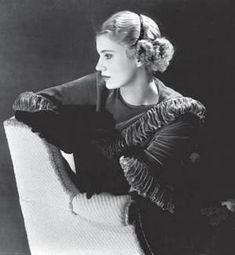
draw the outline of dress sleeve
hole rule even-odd
[[[173,213],[175,208],[174,191],[175,187],[171,183],[170,179],[174,180],[172,176],[179,173],[174,173],[177,168],[177,162],[186,158],[189,152],[199,124],[196,118],[190,115],[186,114],[173,122],[164,126],[156,132],[146,147],[140,152],[133,156],[129,153],[128,157],[124,156],[120,158],[120,164],[124,172],[124,174],[128,182],[131,187],[131,191],[136,191],[140,196],[149,198],[155,204],[163,209]],[[175,167],[172,165],[175,169],[169,169],[169,179],[163,181],[162,177],[168,169],[169,162],[176,162]]]
[[[33,112],[44,111],[58,111],[59,107],[63,107],[75,105],[95,105],[97,97],[97,83],[99,80],[99,75],[96,73],[94,73],[81,78],[61,85],[48,88],[43,90],[36,93],[32,92],[25,92],[20,94],[16,99],[13,105],[14,112],[19,111]]]
[[[13,105],[13,109],[16,119],[30,126],[33,132],[37,132],[43,138],[47,139],[47,141],[56,145],[66,152],[70,153],[73,152],[77,144],[80,144],[82,139],[89,130],[90,132],[91,122],[92,116],[97,117],[95,114],[95,110],[97,98],[98,84],[100,85],[100,77],[97,72],[73,81],[57,86],[45,89],[36,93],[32,92],[25,92],[20,94],[16,99]],[[79,143],[75,143],[75,137],[78,137]]]
[[[94,73],[85,76],[78,79],[61,85],[48,88],[41,91],[37,92],[37,94],[49,99],[53,100],[55,102],[59,102],[59,104],[63,106],[70,105],[94,105],[96,104],[97,94],[97,86],[95,86],[101,82],[101,77],[100,79],[99,73]]]

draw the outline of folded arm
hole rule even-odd
[[[131,156],[130,152],[127,158],[125,155],[120,158],[120,164],[124,172],[126,179],[131,187],[131,191],[137,192],[140,196],[148,198],[155,204],[163,209],[173,213],[176,205],[174,185],[172,185],[174,178],[178,173],[174,173],[175,169],[167,169],[169,162],[176,162],[176,164],[190,155],[190,150],[192,150],[192,143],[195,137],[196,131],[199,125],[198,120],[193,117],[188,115],[184,115],[172,123],[165,126],[155,133],[148,145],[135,155]],[[164,182],[161,177],[168,174],[169,180],[164,179]],[[165,173],[166,170],[170,171],[169,173]]]
[[[47,139],[47,141],[56,145],[66,152],[70,153],[76,151],[76,146],[80,145],[85,138],[92,136],[95,130],[100,130],[105,127],[110,128],[114,125],[112,117],[106,112],[97,112],[96,110],[97,96],[100,91],[98,88],[101,82],[98,73],[94,73],[73,81],[57,86],[45,89],[36,93],[32,92],[25,92],[20,94],[14,102],[13,107],[16,119],[23,122],[31,127],[33,132],[38,132],[40,136]]]

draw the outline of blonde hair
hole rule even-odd
[[[141,61],[150,75],[156,72],[164,72],[167,68],[173,56],[174,52],[174,48],[170,41],[164,37],[161,36],[160,30],[158,26],[154,20],[144,15],[139,15],[133,12],[127,11],[122,11],[114,14],[106,20],[96,34],[97,36],[105,34],[119,43],[126,45],[130,49],[135,49],[135,53],[137,58]]]

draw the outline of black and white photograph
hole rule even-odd
[[[38,0],[0,0],[0,209],[0,255],[235,255],[235,223],[234,110],[234,70],[235,26],[232,0]]]

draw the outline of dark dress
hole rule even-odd
[[[36,132],[68,153],[74,153],[75,165],[79,170],[77,176],[71,173],[71,177],[81,192],[85,192],[89,199],[94,193],[109,192],[115,195],[131,194],[133,202],[130,206],[128,214],[129,223],[134,224],[139,241],[146,254],[174,255],[207,254],[215,254],[219,228],[234,218],[226,208],[215,202],[209,204],[204,195],[205,190],[200,187],[200,178],[199,163],[195,164],[190,159],[196,148],[201,129],[205,116],[205,108],[200,102],[184,97],[177,92],[167,87],[155,77],[155,81],[159,94],[158,104],[145,106],[133,106],[126,103],[120,95],[119,89],[107,90],[104,83],[97,72],[71,82],[35,93],[22,93],[15,102],[13,107],[16,118],[31,126]],[[127,169],[118,161],[123,154],[126,159]]]

